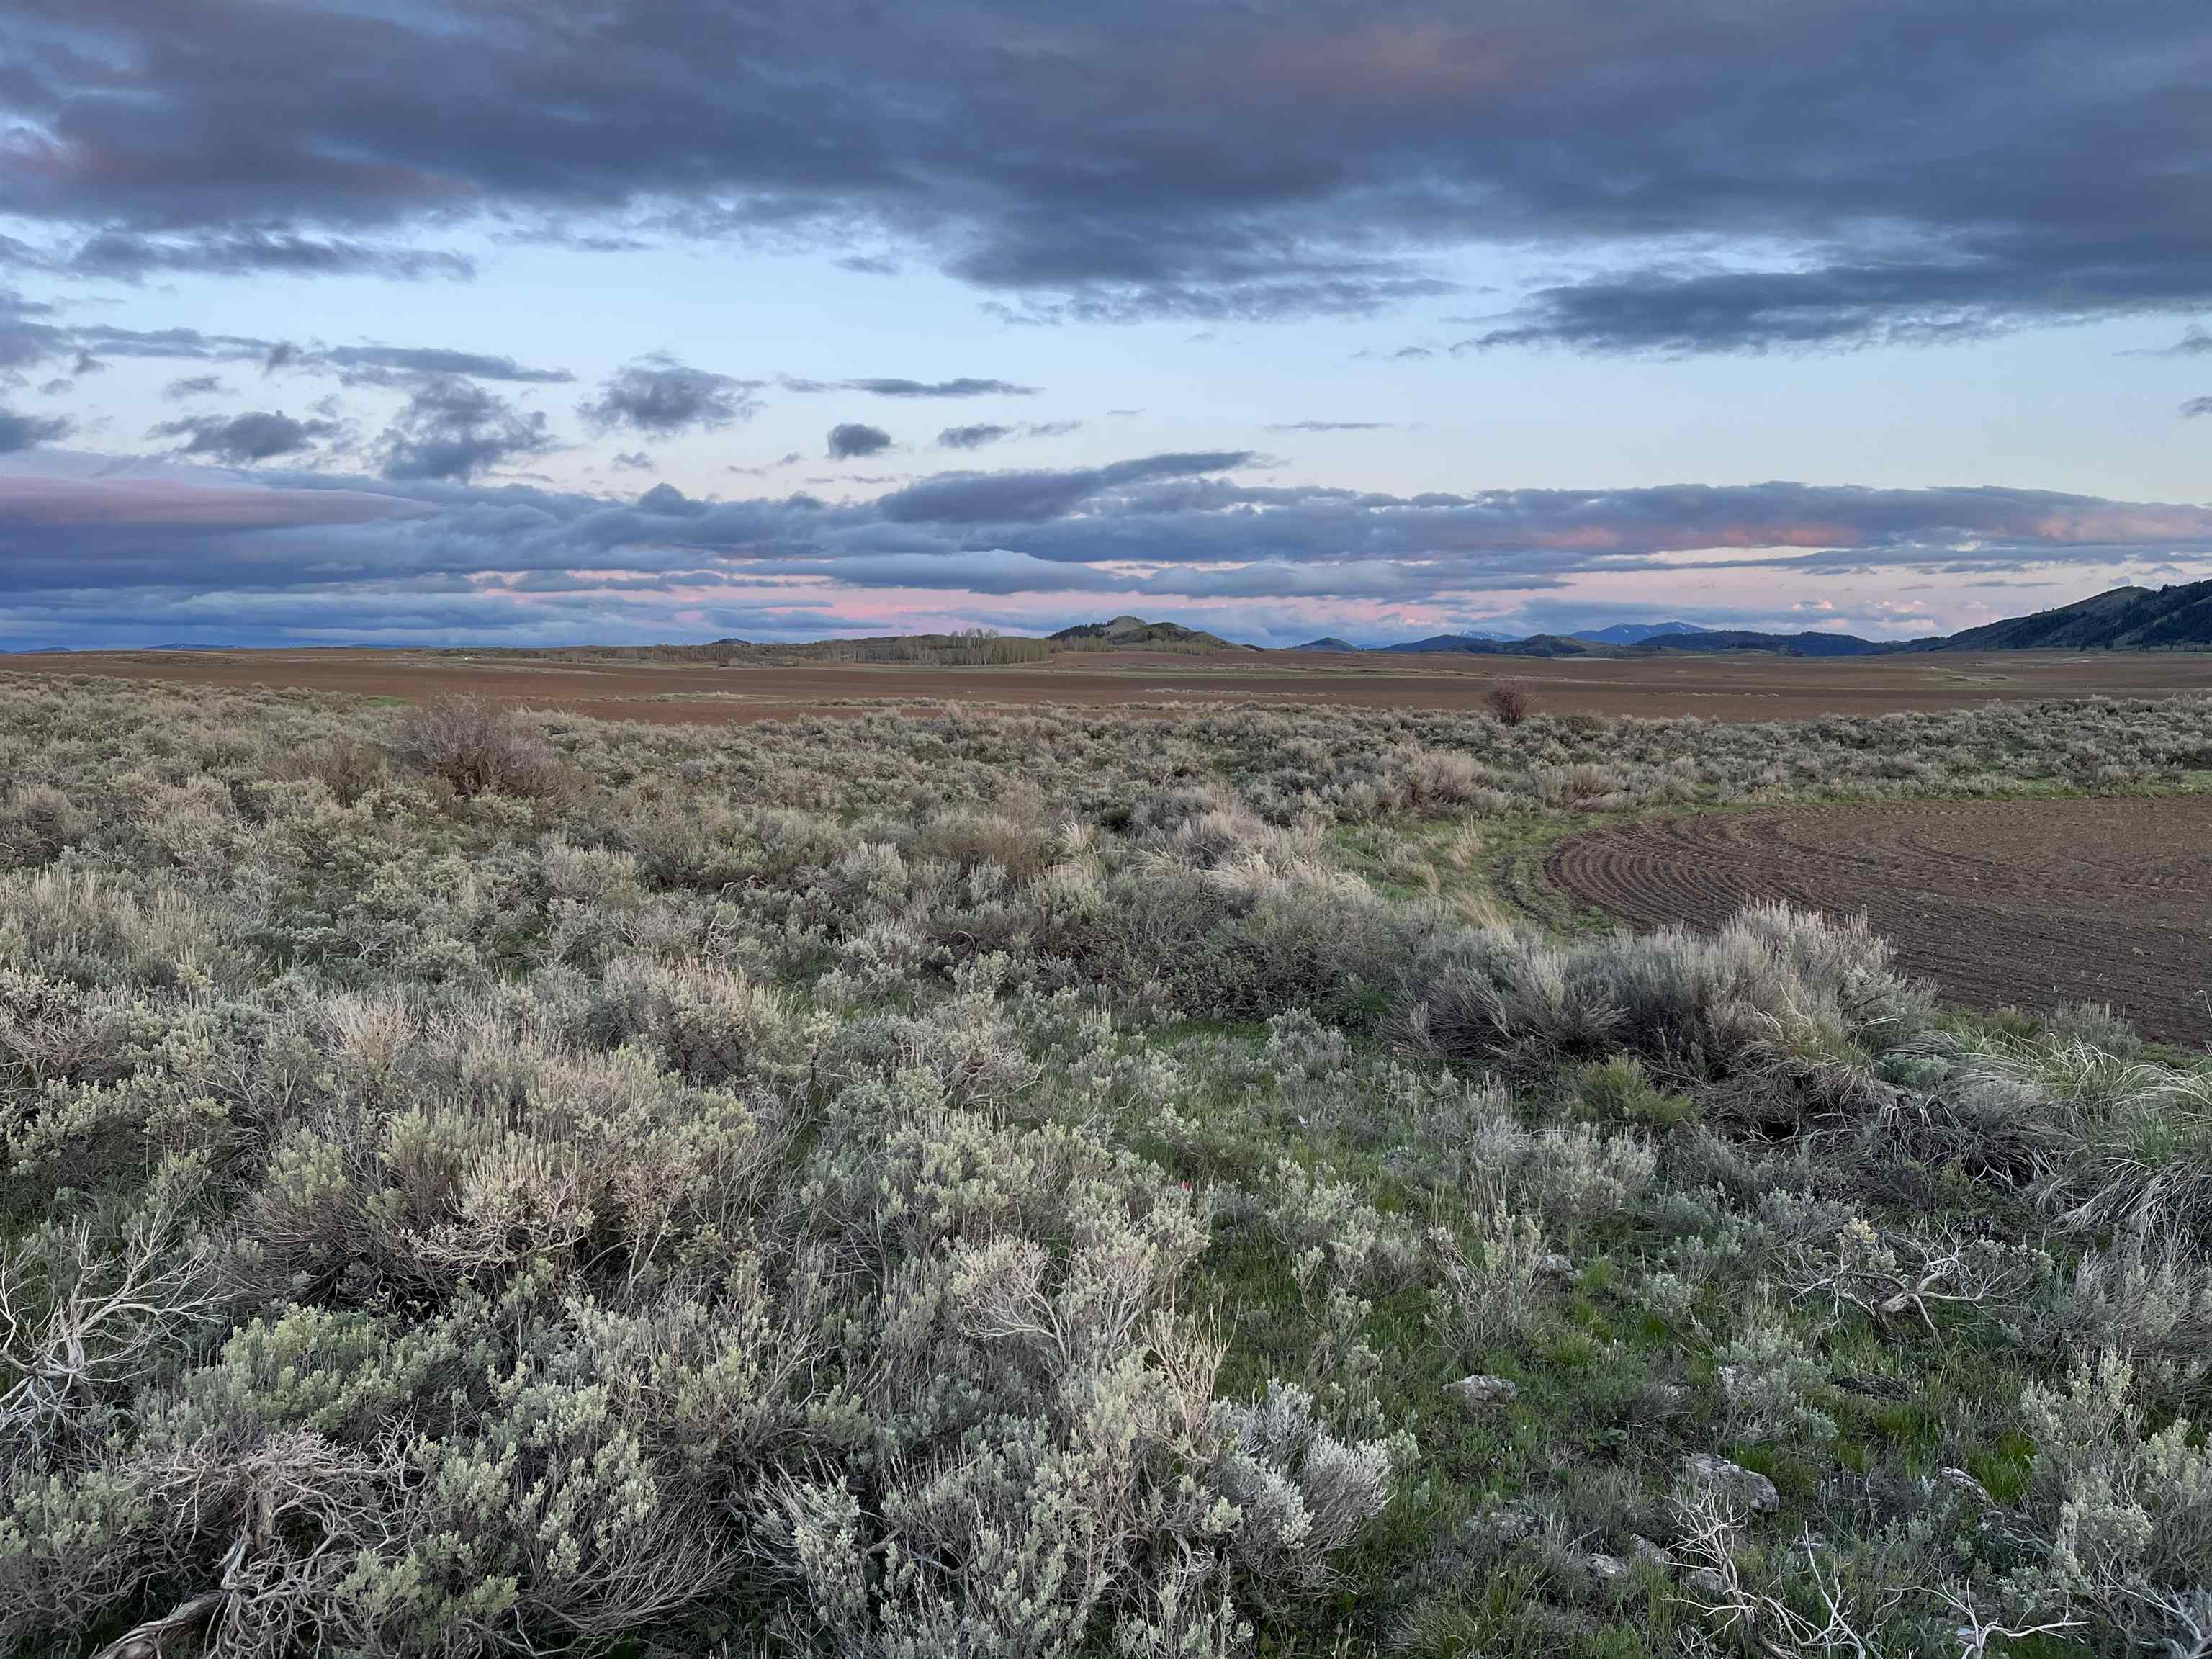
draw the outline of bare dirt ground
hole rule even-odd
[[[1753,900],[1782,899],[1837,914],[1865,911],[1908,971],[1934,981],[1948,999],[1983,1006],[2106,1003],[2148,1036],[2203,1047],[2212,1043],[2212,797],[2018,802],[1905,803],[1704,813],[1624,824],[1572,837],[1555,847],[1545,863],[1549,879],[1575,897],[1640,929],[1678,921],[1711,927]]]
[[[1744,720],[1805,718],[2104,695],[2129,697],[2212,691],[2212,653],[1919,654],[1834,659],[1779,659],[1753,655],[1558,660],[1328,654],[1204,657],[1151,653],[1067,653],[1041,663],[975,668],[825,663],[730,665],[630,659],[556,660],[462,652],[338,650],[76,653],[0,656],[0,672],[94,674],[238,687],[292,687],[418,700],[453,693],[613,719],[715,724],[832,712],[858,701],[956,700],[975,705],[1054,703],[1092,708],[1254,701],[1449,709],[1477,708],[1497,679],[1524,680],[1543,711]]]

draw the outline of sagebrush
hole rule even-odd
[[[73,682],[11,680],[0,753],[0,1645],[23,1654],[957,1654],[1806,1652],[2212,1651],[2212,1480],[2198,1431],[2212,1320],[2212,1067],[2085,1012],[1977,1017],[1943,1008],[1853,921],[1761,908],[1714,935],[1547,937],[1486,889],[1485,834],[1580,813],[1785,798],[2189,787],[2212,760],[2205,702],[2089,703],[1775,726],[1293,709],[1142,714],[890,713],[715,731]]]

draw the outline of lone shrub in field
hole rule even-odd
[[[1510,727],[1519,726],[1533,711],[1534,696],[1532,688],[1524,681],[1510,679],[1494,683],[1486,694],[1485,702],[1492,717],[1502,725]]]
[[[90,815],[73,804],[66,794],[51,786],[18,782],[10,786],[4,798],[0,798],[0,860],[10,866],[42,864],[84,836],[93,825]]]
[[[528,798],[543,798],[560,793],[568,780],[568,769],[556,753],[529,736],[516,715],[482,700],[467,697],[441,697],[410,710],[402,719],[392,746],[400,758],[444,781],[465,798],[493,792]]]
[[[319,779],[342,804],[350,806],[386,780],[388,771],[387,756],[378,744],[343,733],[313,747],[296,758],[299,775]]]

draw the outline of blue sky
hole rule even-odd
[[[176,3],[21,0],[1,21],[0,271],[0,644],[556,642],[1055,625],[1131,610],[1271,643],[1666,617],[1909,636],[2067,601],[2113,584],[2212,575],[2212,19],[2183,4],[1237,4],[843,6]]]

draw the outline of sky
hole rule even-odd
[[[620,643],[988,629],[1029,633],[1131,611],[1267,645],[1661,620],[1911,638],[2066,603],[2112,586],[2212,577],[2212,9],[2197,0],[10,0],[0,11],[0,646]]]

